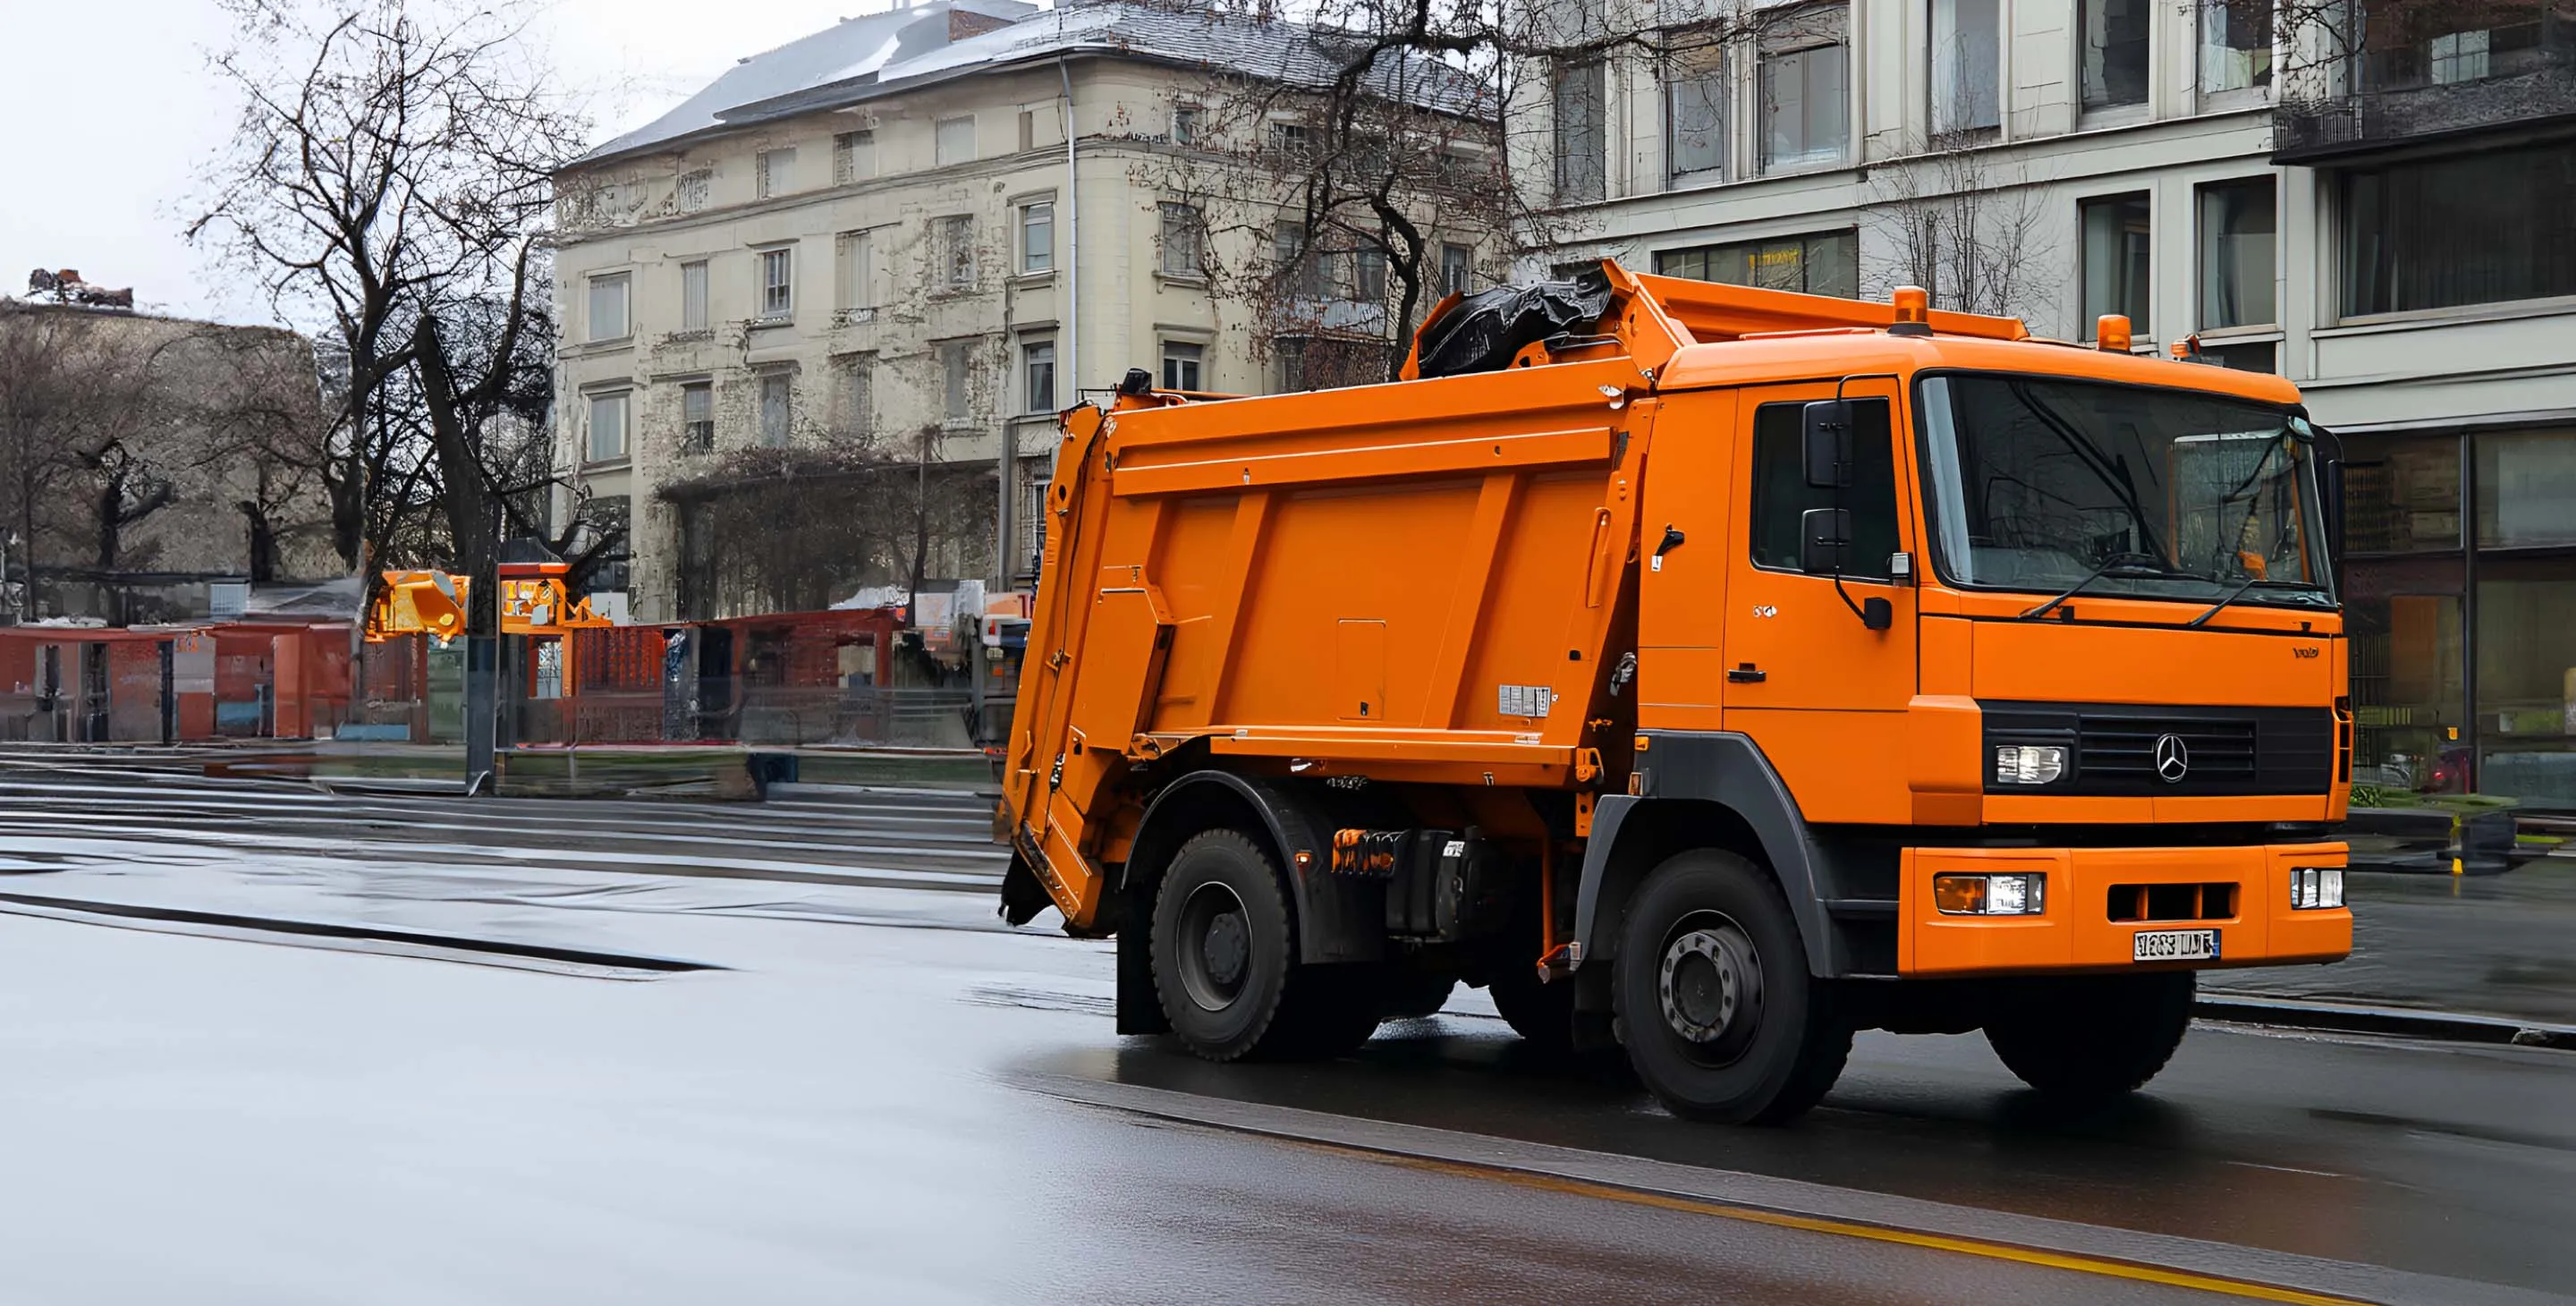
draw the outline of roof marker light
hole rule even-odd
[[[1889,330],[1891,334],[1911,336],[1930,335],[1928,292],[1920,287],[1902,286],[1892,292],[1893,322]]]
[[[2132,327],[2128,317],[2117,314],[2106,314],[2098,317],[2096,334],[2097,348],[2104,351],[2129,352],[2132,348]]]

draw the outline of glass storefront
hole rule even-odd
[[[2475,433],[2435,432],[2347,437],[2347,613],[2356,722],[2355,783],[2387,791],[2474,792],[2517,798],[2529,807],[2576,810],[2576,427]]]

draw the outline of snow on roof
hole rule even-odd
[[[845,19],[834,26],[738,61],[735,67],[653,122],[604,143],[576,162],[589,163],[661,145],[720,125],[723,111],[853,76],[852,70],[893,58],[906,45],[933,46],[944,44],[950,11],[1015,21],[1040,11],[1034,5],[1014,0],[931,0],[901,8]]]
[[[1093,0],[1041,10],[1014,0],[934,0],[913,8],[857,18],[748,60],[656,122],[598,148],[580,162],[597,162],[719,127],[736,127],[851,104],[985,68],[1080,53],[1110,54],[1206,67],[1320,87],[1337,71],[1334,32],[1283,22],[1261,22],[1126,0]],[[1374,78],[1380,93],[1401,95],[1435,108],[1461,113],[1472,108],[1479,88],[1470,75],[1427,58],[1382,54]],[[951,10],[1011,20],[1006,26],[953,41],[948,39]]]

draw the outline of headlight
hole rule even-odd
[[[1934,897],[1937,910],[1944,915],[2015,915],[2044,913],[2044,874],[1941,874],[1934,876]]]
[[[2291,904],[2294,909],[2334,909],[2344,907],[2344,868],[2294,868],[2291,872]]]
[[[2000,745],[1995,748],[1995,781],[2000,784],[2044,785],[2055,782],[2066,772],[2067,750],[2064,746]]]

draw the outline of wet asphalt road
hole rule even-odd
[[[15,1074],[0,1082],[0,1301],[1271,1302],[1397,1301],[2104,1302],[2241,1299],[2241,1279],[2370,1301],[2541,1300],[2576,1290],[2576,1053],[2297,1036],[2202,1026],[2150,1092],[2094,1119],[2055,1118],[2015,1085],[1976,1038],[1865,1037],[1826,1107],[1786,1131],[1720,1130],[1674,1122],[1619,1079],[1530,1066],[1476,993],[1433,1020],[1390,1025],[1360,1056],[1323,1066],[1215,1067],[1109,1031],[1107,948],[992,922],[985,889],[998,867],[972,799],[815,793],[770,808],[378,798],[88,770],[0,776],[0,1038]],[[551,956],[570,951],[717,967],[672,975]],[[338,926],[341,935],[277,934],[259,921]]]

